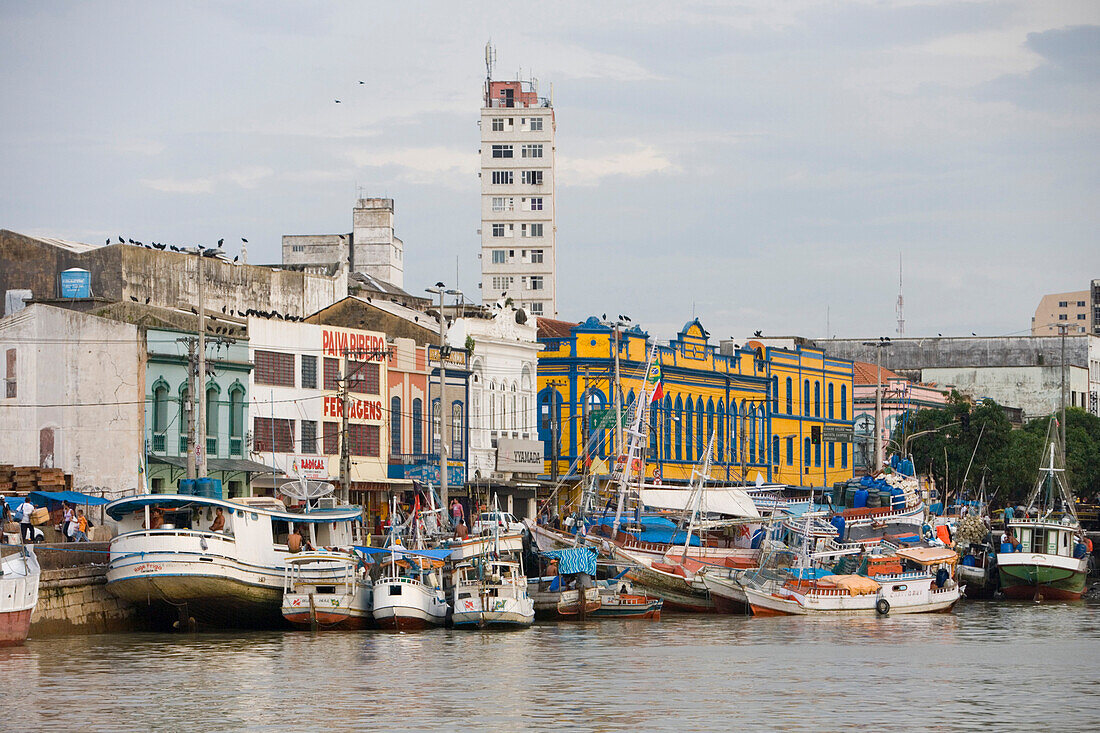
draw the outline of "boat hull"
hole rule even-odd
[[[309,628],[344,630],[356,630],[370,628],[374,625],[369,590],[362,590],[355,597],[332,594],[314,594],[312,608],[309,596],[304,594],[286,594],[283,599],[281,612],[284,619],[298,627]]]
[[[875,605],[881,596],[872,595],[858,596],[830,596],[815,602],[805,599],[801,602],[791,597],[783,597],[746,587],[746,595],[754,616],[820,615],[825,616],[869,616],[880,615]],[[895,598],[889,608],[888,614],[947,613],[951,611],[961,595],[961,588],[957,585],[954,589],[928,594],[908,602],[900,602]]]
[[[601,619],[639,619],[660,620],[663,603],[661,599],[642,596],[621,596],[613,600],[605,599],[602,605],[590,614],[590,618]]]
[[[392,607],[376,608],[372,614],[377,628],[385,630],[407,631],[422,630],[431,627],[443,626],[445,622],[445,616],[438,616],[430,614],[422,609],[410,607]]]
[[[460,613],[456,612],[453,617],[453,625],[457,628],[524,628],[532,625],[534,618],[534,610],[527,614],[520,611],[481,611]]]
[[[446,621],[448,606],[445,600],[433,589],[418,583],[383,579],[374,587],[374,599],[373,618],[378,628],[403,631],[408,630],[419,630],[432,626],[443,626]]]
[[[22,555],[10,555],[4,558],[0,567],[4,571],[0,578],[0,647],[17,646],[24,643],[29,634],[32,613],[37,603],[39,589],[40,569],[33,551],[28,549]]]
[[[0,613],[0,647],[15,646],[22,645],[28,637],[32,612],[32,608],[23,610]]]
[[[710,593],[711,598],[714,602],[717,612],[728,614],[745,614],[751,612],[745,591],[733,578],[716,576],[708,572],[702,574],[702,580]]]
[[[285,620],[281,613],[282,587],[254,584],[225,576],[188,574],[172,575],[150,575],[145,577],[112,579],[108,572],[108,590],[118,597],[136,603],[158,607],[170,617],[180,615],[184,618],[194,618],[196,623],[214,627],[243,628],[262,628],[285,627]]]
[[[1061,556],[1025,552],[1021,553],[999,553],[997,557],[1001,588],[1005,596],[1012,599],[1034,599],[1038,597],[1050,600],[1079,600],[1085,591],[1087,582],[1087,564],[1085,560]]]

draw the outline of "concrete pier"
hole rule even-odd
[[[34,548],[42,568],[38,602],[32,616],[30,634],[31,639],[49,636],[138,630],[145,626],[134,605],[117,598],[106,589],[107,553],[108,543],[71,543],[63,545],[40,545]]]

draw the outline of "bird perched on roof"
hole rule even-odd
[[[762,331],[760,330],[756,330],[758,331],[754,331],[753,335],[758,338],[763,336],[762,335]]]
[[[130,298],[133,302],[138,302],[138,299],[135,297],[131,295]]]
[[[110,245],[111,241],[112,240],[108,237],[106,240],[105,244],[108,245]]]
[[[239,255],[237,256],[235,256],[232,261],[233,263],[237,263],[239,259]]]
[[[224,238],[220,239],[219,239],[217,243],[217,246],[220,250],[223,246],[224,240]]]
[[[146,297],[145,302],[145,304],[149,304],[151,300],[151,297]]]

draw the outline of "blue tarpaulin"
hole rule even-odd
[[[598,553],[595,549],[582,547],[544,552],[544,556],[558,561],[558,574],[567,575],[578,573],[584,573],[594,577],[596,573],[596,569]]]
[[[96,506],[108,504],[110,500],[85,494],[77,491],[65,491],[55,492],[36,491],[28,493],[28,498],[32,504],[42,507],[54,508],[54,505],[60,505],[64,500],[74,505],[85,505]]]
[[[676,544],[683,545],[687,532],[677,530],[677,524],[665,517],[642,515],[640,524],[643,529],[639,532],[629,531],[621,524],[619,531],[630,534],[640,541],[646,542]],[[611,528],[614,523],[614,517],[602,517],[595,523]],[[693,533],[691,540],[691,546],[700,546],[699,536]]]

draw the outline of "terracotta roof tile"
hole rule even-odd
[[[567,338],[571,336],[572,329],[580,323],[576,322],[545,318],[540,316],[537,320],[539,338]]]
[[[854,361],[854,385],[875,385],[878,381],[876,378],[876,364],[859,361]],[[904,379],[900,375],[890,370],[883,368],[881,371],[881,381],[884,383],[891,379]]]

